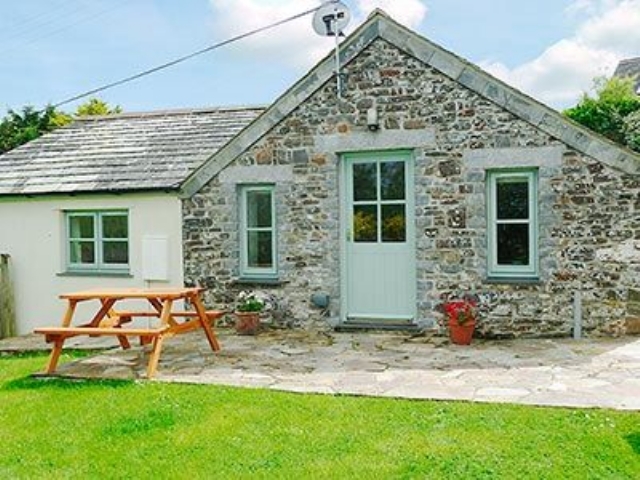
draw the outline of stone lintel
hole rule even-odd
[[[251,165],[249,166],[230,166],[220,172],[219,179],[221,183],[239,184],[242,183],[287,183],[293,181],[293,170],[291,165]]]
[[[471,167],[487,169],[492,168],[527,167],[556,167],[561,165],[562,158],[565,148],[561,146],[546,146],[543,147],[501,148],[469,149],[464,151],[463,156],[463,160]]]
[[[435,129],[429,127],[429,129],[405,131],[407,130],[384,130],[376,132],[352,132],[348,134],[321,135],[314,138],[317,151],[322,152],[337,153],[399,149],[408,149],[424,147],[435,144]]]

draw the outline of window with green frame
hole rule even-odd
[[[89,271],[102,272],[129,271],[129,235],[128,212],[120,210],[106,211],[69,211],[65,212],[67,239],[67,270],[72,271]]]
[[[488,276],[493,277],[538,278],[538,242],[537,169],[511,171],[489,171],[487,177],[488,244]]]
[[[276,225],[274,191],[274,185],[247,185],[240,188],[240,258],[241,264],[240,273],[242,277],[273,277],[277,276],[276,247]]]

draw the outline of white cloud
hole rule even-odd
[[[236,53],[252,58],[261,58],[302,69],[310,68],[333,48],[333,39],[320,37],[312,30],[310,15],[263,33],[243,40],[236,45]],[[214,15],[213,24],[216,35],[220,38],[228,38],[264,26],[313,8],[321,4],[322,0],[209,0]],[[398,21],[414,29],[424,19],[427,9],[422,0],[363,0],[343,1],[351,9],[352,19],[347,31],[351,31],[358,25],[376,8],[381,8]]]
[[[597,48],[604,48],[626,55],[638,54],[640,47],[640,0],[626,0],[609,10],[595,16],[586,21],[577,32],[577,37],[587,45]]]
[[[417,28],[424,19],[427,13],[427,8],[424,1],[418,0],[356,0],[357,8],[361,17],[367,15],[376,8],[380,8],[392,17],[397,21],[413,29]]]
[[[484,63],[484,67],[498,77],[547,103],[562,108],[574,104],[582,93],[590,89],[596,76],[611,75],[618,61],[623,58],[640,55],[640,0],[576,0],[568,8],[567,12],[572,15],[582,15],[582,20],[572,35],[550,46],[539,57],[514,68],[509,68],[499,63]]]

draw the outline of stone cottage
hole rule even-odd
[[[640,95],[640,57],[631,58],[625,59],[619,62],[614,73],[614,77],[627,78],[633,79],[635,92]]]
[[[470,294],[479,298],[481,314],[480,334],[490,337],[569,336],[576,323],[588,334],[622,334],[640,331],[640,158],[632,152],[610,143],[392,20],[379,10],[341,44],[340,57],[343,90],[337,92],[333,58],[327,57],[269,107],[266,112],[201,165],[182,185],[184,281],[208,287],[208,303],[230,306],[236,291],[258,289],[268,291],[288,305],[287,319],[304,326],[399,328],[429,329],[443,326],[442,302]]]

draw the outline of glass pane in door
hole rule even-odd
[[[382,242],[406,242],[406,222],[405,205],[383,205],[381,210],[382,216]]]
[[[389,161],[380,163],[380,180],[381,200],[405,200],[405,163],[401,161]]]
[[[377,200],[377,180],[376,163],[355,163],[353,166],[353,201],[373,201]]]
[[[355,205],[353,213],[353,238],[355,242],[377,242],[377,205]]]

